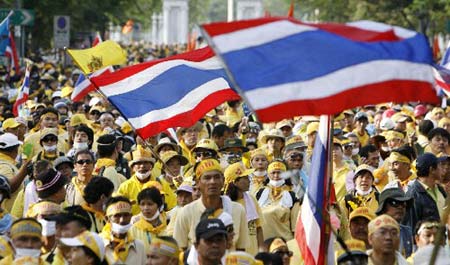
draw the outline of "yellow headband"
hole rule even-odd
[[[57,117],[58,119],[58,115],[54,114],[56,113],[50,112],[48,112],[46,113],[42,115],[41,115],[40,119],[43,119],[48,116],[53,115]]]
[[[35,218],[39,215],[48,215],[60,213],[62,210],[61,206],[58,204],[54,203],[50,201],[41,201],[31,206],[28,210],[26,216]]]
[[[397,152],[391,152],[390,157],[389,155],[389,160],[391,163],[394,162],[402,162],[410,164],[411,162],[411,160],[407,157]]]
[[[399,139],[403,140],[404,138],[404,134],[400,133],[402,132],[392,131],[388,131],[385,135],[386,140],[389,141],[395,139]]]
[[[111,216],[120,213],[130,213],[131,215],[131,204],[127,202],[123,201],[119,201],[117,202],[112,204],[107,207],[106,212],[106,216]]]
[[[41,224],[36,221],[37,220],[31,219],[24,219],[19,221],[18,221],[11,226],[10,234],[12,239],[22,236],[30,236],[37,237],[41,238],[42,234],[42,231]]]
[[[395,219],[394,219],[388,215],[384,214],[382,215],[381,215],[369,222],[368,227],[368,232],[369,236],[374,233],[374,232],[380,228],[385,227],[390,227],[395,228],[399,233],[399,226]]]
[[[152,238],[151,246],[150,244],[151,249],[156,251],[160,254],[169,257],[178,258],[180,253],[180,251],[179,247],[175,244],[169,241],[161,239],[161,238],[154,237],[155,238]]]
[[[268,167],[267,172],[280,171],[285,172],[286,170],[286,165],[284,163],[277,161],[273,161],[275,162],[270,163]]]
[[[195,171],[196,178],[200,178],[205,172],[216,170],[222,173],[223,173],[222,169],[218,161],[214,159],[206,159],[199,162],[199,163],[196,168]]]

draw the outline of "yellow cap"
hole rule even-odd
[[[88,123],[88,121],[85,115],[83,114],[75,114],[71,116],[69,125],[73,127],[78,126],[78,125],[83,124],[87,125]]]
[[[152,155],[151,151],[147,148],[146,148],[141,145],[137,145],[137,149],[131,152],[129,164],[130,169],[134,164],[138,162],[149,162],[153,164],[155,163],[155,159],[152,156]]]
[[[178,152],[170,150],[171,151],[164,152],[161,157],[161,160],[165,163],[166,163],[170,160],[174,158],[178,158],[179,159],[182,166],[186,165],[189,162],[187,158],[179,154]]]
[[[375,216],[370,210],[368,207],[358,207],[350,213],[349,217],[349,221],[352,221],[354,218],[359,217],[363,217],[369,220],[370,221],[374,219],[375,217]]]
[[[193,150],[195,153],[196,149],[201,148],[205,149],[214,150],[216,152],[218,152],[219,149],[217,145],[214,140],[208,139],[201,139],[196,145],[194,149]]]
[[[319,122],[312,122],[310,123],[309,123],[306,130],[306,134],[309,135],[314,132],[317,132],[319,128]]]
[[[255,149],[251,151],[250,152],[250,159],[252,160],[254,157],[259,156],[265,156],[267,160],[267,154],[265,150],[261,148],[257,148],[259,149]]]
[[[290,127],[291,129],[293,126],[292,121],[287,119],[285,119],[277,123],[275,127],[276,129],[280,129],[286,126]]]
[[[70,86],[66,86],[61,89],[61,97],[63,98],[70,97],[72,93],[74,90],[74,88]]]
[[[58,136],[58,132],[57,128],[45,128],[41,131],[40,136],[40,140],[44,139],[45,137],[49,135],[53,135],[57,137]]]
[[[196,178],[200,178],[204,173],[211,171],[218,171],[222,173],[223,173],[222,167],[220,166],[219,162],[215,159],[207,159],[200,161],[195,167],[195,174]]]
[[[370,221],[368,225],[368,232],[369,236],[379,229],[379,228],[386,227],[390,227],[395,228],[399,233],[399,226],[396,220],[391,217],[391,216],[384,214],[383,214]]]
[[[302,137],[299,135],[295,135],[291,137],[289,137],[286,141],[286,146],[291,144],[302,143],[304,142]]]
[[[248,253],[241,251],[234,251],[227,253],[225,257],[225,265],[241,265],[243,264],[248,265],[252,265],[263,264],[261,261],[257,260],[251,255]]]
[[[3,121],[2,125],[2,129],[5,130],[11,128],[16,128],[21,125],[20,123],[15,120],[15,118],[9,118],[4,121]]]
[[[432,109],[431,113],[434,115],[441,113],[442,113],[443,115],[444,111],[442,108],[436,107]]]
[[[160,192],[162,195],[163,191],[163,188],[160,182],[156,181],[152,181],[154,180],[146,182],[143,186],[142,189],[143,191],[144,189],[153,187],[157,188]]]
[[[286,165],[282,162],[278,161],[272,161],[268,166],[267,172],[269,173],[275,171],[280,171],[284,172],[288,169],[286,169]]]
[[[156,250],[159,254],[169,257],[178,258],[181,252],[177,244],[176,243],[165,240],[158,237],[153,237],[151,242],[150,247],[152,250]]]
[[[282,247],[287,247],[287,244],[280,238],[275,238],[272,242],[269,247],[269,252],[271,252],[271,253],[277,250]]]
[[[285,138],[281,130],[277,129],[272,129],[267,132],[267,133],[262,136],[261,141],[261,142],[265,144],[269,138],[278,138],[282,140],[284,143],[285,139]]]
[[[11,239],[12,239],[23,236],[30,236],[37,237],[41,238],[42,234],[42,227],[40,223],[35,219],[31,218],[23,218],[15,221],[12,225],[10,231],[10,235]]]
[[[400,132],[392,130],[385,132],[384,136],[386,139],[386,141],[397,139],[403,140],[405,136]]]
[[[0,237],[0,257],[5,257],[13,254],[13,252],[12,248],[10,244],[4,237]]]
[[[450,118],[446,117],[444,117],[439,121],[438,126],[439,127],[443,128],[445,126],[443,125],[447,125],[450,124]]]
[[[248,176],[256,170],[252,169],[247,169],[239,162],[230,165],[226,168],[224,172],[225,180],[225,189],[223,190],[227,191],[228,187],[228,184],[233,182],[240,177]]]
[[[353,254],[367,255],[366,253],[366,249],[365,244],[363,241],[355,239],[350,239],[345,241],[345,244],[350,252]],[[342,248],[339,248],[337,254],[337,259],[339,260],[345,258],[347,255],[346,251]]]

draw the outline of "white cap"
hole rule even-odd
[[[0,149],[4,149],[22,144],[23,143],[18,140],[17,136],[11,133],[6,133],[2,135],[0,135]]]
[[[101,101],[101,99],[97,97],[93,97],[89,102],[89,106],[91,107],[96,105],[97,104]]]
[[[54,93],[53,91],[52,98],[52,99],[56,97],[61,97],[62,93],[61,91],[55,91]]]
[[[60,240],[64,245],[73,247],[84,246],[88,248],[94,252],[99,258],[101,260],[103,260],[105,256],[105,246],[103,240],[97,233],[88,231],[83,232],[77,236],[72,238],[60,238]]]
[[[233,220],[231,215],[226,212],[222,212],[220,216],[217,218],[219,219],[224,223],[225,227],[232,225],[233,225]]]
[[[394,129],[395,125],[395,123],[391,120],[393,119],[387,118],[383,118],[380,123],[380,128],[385,131]]]

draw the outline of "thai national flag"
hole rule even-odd
[[[434,73],[435,77],[436,85],[440,88],[448,95],[450,94],[450,41],[449,43],[442,59],[439,65],[435,65],[434,68]]]
[[[10,59],[10,67],[16,71],[16,75],[20,74],[20,71],[19,58],[17,54],[14,38],[12,34],[9,29],[10,25],[10,16],[14,13],[11,11],[8,15],[0,24],[0,55],[4,55]]]
[[[327,198],[328,194],[328,190],[331,173],[329,165],[330,161],[329,157],[330,149],[330,116],[321,115],[319,129],[316,138],[312,157],[311,170],[311,174],[302,206],[301,214],[298,220],[296,228],[295,236],[302,254],[305,265],[330,264],[334,263],[333,253],[334,253],[331,246],[333,243],[326,232],[331,230],[325,226],[330,223],[325,220],[330,217],[328,213],[329,201]],[[331,263],[325,263],[325,255]],[[327,255],[324,254],[328,251]]]
[[[30,70],[28,66],[27,66],[24,79],[22,85],[19,90],[18,95],[15,102],[13,106],[13,114],[16,116],[22,116],[21,110],[24,104],[25,104],[29,97],[30,81]]]
[[[170,128],[177,127],[188,127],[193,125],[209,111],[215,107],[226,101],[239,99],[238,95],[231,89],[221,64],[209,47],[177,55],[163,59],[147,62],[123,68],[113,73],[91,78],[91,80],[109,100],[123,115],[144,139]]]
[[[262,122],[271,122],[299,115],[335,114],[343,110],[359,106],[394,101],[398,102],[417,101],[438,103],[437,91],[433,88],[432,55],[426,36],[413,31],[370,21],[362,21],[343,24],[321,23],[305,23],[289,18],[262,18],[251,20],[213,23],[203,26],[217,55],[221,57],[228,68],[237,85]]]

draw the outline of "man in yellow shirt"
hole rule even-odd
[[[117,190],[122,182],[123,183],[126,179],[124,176],[116,171],[116,159],[119,154],[117,148],[117,141],[115,136],[111,134],[106,134],[99,137],[97,141],[97,147],[98,159],[95,166],[94,171],[94,175],[95,175],[107,178],[114,184],[114,189]]]
[[[218,161],[214,159],[206,159],[198,163],[195,168],[195,178],[201,193],[201,197],[181,209],[175,220],[174,235],[180,247],[185,250],[195,242],[195,228],[200,221],[202,216],[205,218],[211,217],[216,218],[224,211],[228,213],[232,216],[235,235],[233,245],[234,248],[245,251],[248,244],[248,228],[245,210],[239,203],[231,201],[227,196],[221,196],[221,191],[224,185],[224,175],[221,167]]]
[[[343,149],[341,144],[336,139],[333,145],[332,157],[333,161],[333,182],[335,186],[336,198],[338,202],[344,199],[345,195],[348,192],[346,186],[347,181],[353,181],[353,171],[347,162],[343,161]]]
[[[193,165],[195,164],[195,158],[192,151],[195,147],[199,139],[199,135],[202,129],[203,129],[203,125],[199,122],[196,123],[196,124],[188,128],[182,128],[178,129],[177,133],[178,137],[180,140],[180,145],[182,149],[182,154],[187,158],[188,158],[190,164]]]
[[[369,138],[370,138],[366,130],[366,128],[368,124],[368,115],[364,112],[359,111],[355,116],[354,119],[355,125],[355,129],[352,131],[358,138],[361,146],[366,146],[369,142]]]
[[[134,172],[131,178],[122,183],[116,193],[127,198],[133,202],[137,202],[137,197],[140,191],[144,189],[145,184],[151,181],[156,181],[156,176],[152,176],[152,169],[156,160],[152,156],[150,150],[139,148],[132,154],[133,160],[129,161],[129,165],[133,172]],[[134,216],[140,212],[139,206],[135,203],[132,207],[132,212]],[[171,190],[163,189],[164,192],[169,192]],[[176,203],[176,197],[175,199],[175,205]]]
[[[27,175],[27,167],[32,162],[28,161],[24,162],[19,170],[16,166],[15,158],[17,157],[19,151],[20,143],[16,135],[10,133],[6,133],[0,136],[0,175],[7,177],[11,187],[11,198],[4,200],[3,203],[2,208],[9,212],[10,212],[13,204],[20,190],[23,189],[23,181]]]
[[[93,172],[95,160],[93,154],[88,150],[83,150],[76,153],[74,158],[75,162],[75,170],[78,174],[70,180],[72,181],[66,186],[66,202],[68,206],[77,205],[81,205],[87,202],[83,198],[83,191],[86,186],[93,177]]]

